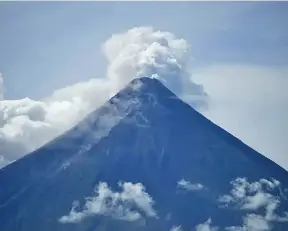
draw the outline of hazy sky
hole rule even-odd
[[[107,61],[101,49],[102,44],[113,34],[122,33],[133,27],[150,26],[156,30],[169,31],[177,37],[185,39],[191,46],[192,61],[189,65],[193,80],[197,83],[202,84],[209,97],[208,106],[202,113],[254,148],[288,169],[288,158],[287,154],[288,144],[288,92],[288,2],[224,2],[220,3],[196,2],[101,2],[46,2],[6,3],[0,2],[0,71],[3,75],[4,97],[6,102],[27,97],[40,101],[44,98],[51,96],[54,91],[79,82],[85,82],[92,78],[103,78],[107,76]],[[3,119],[0,125],[4,127],[8,120]],[[9,154],[0,153],[4,157]]]

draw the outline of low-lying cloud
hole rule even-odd
[[[260,179],[259,181],[251,182],[251,183],[245,178],[237,178],[231,182],[232,188],[229,194],[224,195],[219,198],[220,207],[225,208],[230,208],[242,210],[248,212],[244,217],[242,226],[237,226],[227,227],[226,230],[231,231],[265,231],[272,230],[273,226],[273,222],[288,222],[288,212],[284,212],[281,214],[279,214],[279,208],[281,204],[282,200],[288,200],[283,193],[283,190],[280,182],[274,179],[269,180],[267,179]],[[264,216],[260,211],[264,209]]]
[[[267,231],[271,230],[271,226],[267,220],[265,220],[265,218],[260,215],[254,214],[247,214],[249,215],[245,215],[243,219],[243,226],[234,226],[228,227],[224,230],[229,231]]]
[[[103,78],[94,79],[84,82],[77,83],[55,91],[52,95],[40,101],[33,100],[28,98],[17,100],[5,100],[3,92],[3,80],[1,75],[0,78],[0,160],[0,167],[5,165],[38,148],[73,126],[87,114],[100,106],[132,79],[145,76],[160,79],[164,84],[181,97],[189,95],[189,102],[197,106],[201,106],[205,105],[206,95],[201,85],[196,84],[191,81],[188,69],[190,53],[190,46],[184,39],[180,39],[171,33],[154,30],[152,27],[136,27],[125,32],[114,35],[105,42],[103,46],[103,51],[105,56],[108,61],[107,73],[107,77]]]
[[[210,217],[207,221],[202,224],[199,224],[195,227],[196,231],[218,231],[219,229],[219,228],[215,226],[216,227],[212,226],[212,220]]]
[[[129,221],[133,222],[141,219],[145,219],[142,214],[144,213],[146,217],[157,217],[156,212],[153,207],[154,202],[150,195],[145,191],[145,187],[140,183],[134,184],[130,182],[119,183],[119,187],[121,188],[121,192],[113,192],[113,190],[108,187],[107,183],[101,181],[97,187],[96,187],[94,196],[86,198],[85,204],[82,209],[79,209],[79,202],[74,202],[71,210],[69,214],[61,217],[58,222],[65,223],[78,223],[87,217],[99,215],[109,216],[115,219]]]
[[[182,231],[181,225],[177,226],[173,226],[170,230],[171,231]]]

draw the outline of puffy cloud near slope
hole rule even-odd
[[[251,183],[245,178],[237,178],[231,182],[232,188],[230,194],[224,195],[219,198],[220,207],[231,207],[234,209],[238,209],[250,212],[243,217],[243,226],[237,226],[227,227],[226,230],[231,231],[267,231],[272,230],[273,226],[272,227],[273,222],[288,222],[288,213],[283,211],[283,214],[279,214],[281,210],[279,210],[282,200],[287,200],[285,193],[281,186],[280,182],[274,179],[269,180],[265,179],[260,179],[259,181],[251,182]],[[255,213],[262,210],[266,211],[264,215]]]
[[[243,224],[240,228],[240,226],[235,226],[227,227],[226,230],[229,231],[270,231],[272,228],[268,221],[262,216],[261,215],[253,214],[249,214],[243,217]]]
[[[182,229],[180,225],[178,226],[174,226],[169,230],[172,231],[182,231]]]
[[[104,81],[96,80],[92,80],[87,82],[74,85],[54,92],[52,96],[42,101],[37,101],[27,98],[19,100],[4,100],[0,102],[0,155],[2,155],[2,160],[0,164],[4,165],[19,158],[25,154],[39,147],[57,136],[68,129],[86,115],[91,110],[104,102],[109,97],[105,90],[107,85]],[[94,99],[92,94],[95,90],[100,95]]]
[[[212,224],[212,220],[210,217],[207,221],[202,224],[199,224],[195,227],[196,231],[217,231],[219,230],[218,227],[213,227]]]
[[[80,211],[76,211],[79,202],[75,202],[69,214],[64,216],[59,219],[59,222],[64,223],[76,223],[80,222],[85,218],[89,216],[93,216],[100,215],[109,216],[115,219],[123,220],[128,221],[136,221],[144,217],[140,214],[143,213],[148,217],[156,217],[156,212],[153,208],[154,201],[149,194],[145,191],[145,187],[140,183],[134,184],[130,182],[118,183],[122,190],[121,192],[113,192],[108,186],[106,182],[100,182],[95,191],[96,196],[88,197],[86,200],[84,207]]]
[[[188,73],[187,66],[189,62],[190,51],[188,43],[184,39],[180,39],[171,33],[167,32],[157,31],[150,27],[138,27],[119,34],[115,34],[104,43],[103,47],[103,51],[108,61],[107,73],[107,77],[81,82],[65,88],[57,90],[50,96],[40,101],[36,101],[28,98],[17,100],[4,100],[0,101],[0,136],[1,150],[0,167],[10,162],[39,147],[70,128],[88,113],[100,106],[114,94],[132,79],[145,76],[159,79],[178,95],[187,94],[193,95],[191,102],[202,105],[205,101],[206,95],[203,91],[202,87],[192,82]],[[3,92],[2,77],[0,77],[0,94],[3,98]]]

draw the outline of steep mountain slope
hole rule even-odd
[[[194,230],[198,223],[202,223],[210,217],[221,230],[243,231],[258,230],[288,230],[287,199],[288,173],[283,169],[208,120],[192,108],[183,102],[157,80],[148,78],[141,78],[133,81],[99,109],[89,115],[79,124],[61,136],[32,153],[0,170],[0,231],[22,230],[24,231],[93,230],[139,230],[160,231],[169,230],[176,225],[181,225],[181,230]],[[261,229],[252,228],[250,220],[255,221],[255,215],[259,218],[256,226]]]

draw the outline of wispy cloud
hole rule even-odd
[[[180,188],[187,189],[185,190],[192,191],[198,191],[204,189],[204,185],[200,184],[201,183],[196,183],[194,184],[190,182],[183,179],[181,179],[181,180],[177,182],[177,186]]]
[[[173,226],[170,230],[171,231],[182,231],[181,225],[177,226]]]
[[[143,213],[148,217],[157,217],[156,212],[153,207],[154,202],[150,195],[145,191],[145,187],[140,183],[134,184],[130,182],[119,183],[119,187],[121,188],[121,192],[113,192],[108,186],[106,182],[100,182],[95,191],[96,196],[89,197],[86,199],[85,204],[82,209],[79,209],[79,202],[74,203],[71,210],[69,214],[61,217],[58,222],[65,223],[76,223],[80,222],[85,218],[89,216],[102,215],[111,217],[115,219],[123,220],[128,221],[136,221],[143,218],[142,213]]]

